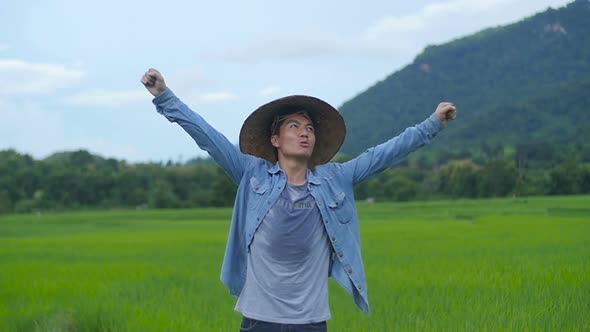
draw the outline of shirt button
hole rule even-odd
[[[331,239],[332,241],[336,241],[336,237],[334,235]]]
[[[339,252],[338,255],[340,258],[343,257],[343,253],[341,252]]]
[[[347,272],[347,273],[351,274],[352,273],[352,269],[348,269]]]
[[[267,201],[267,205],[270,205],[272,203],[269,201]]]
[[[329,221],[327,219],[324,221],[326,225],[327,224],[328,224]]]

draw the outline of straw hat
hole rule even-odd
[[[248,117],[241,128],[239,141],[241,152],[263,158],[273,163],[277,162],[276,148],[271,143],[271,127],[276,116],[283,116],[300,111],[306,111],[311,118],[315,128],[316,141],[309,165],[314,166],[326,163],[337,153],[343,143],[346,133],[346,128],[343,118],[337,110],[326,102],[314,97],[299,95],[292,95],[275,100],[261,106]]]

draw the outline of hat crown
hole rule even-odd
[[[314,166],[326,163],[338,152],[344,140],[346,133],[346,128],[343,118],[335,108],[319,98],[302,95],[293,95],[274,100],[261,106],[249,115],[242,126],[240,133],[240,148],[243,153],[250,154],[267,160],[272,163],[277,163],[276,149],[270,142],[273,122],[277,115],[288,115],[300,111],[305,110],[313,121],[316,128],[316,144],[310,160],[310,165]]]

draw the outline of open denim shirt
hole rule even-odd
[[[429,142],[444,126],[435,113],[417,126],[408,128],[400,135],[384,143],[369,149],[354,159],[343,163],[329,163],[316,166],[314,170],[307,170],[308,187],[318,207],[333,250],[330,263],[330,275],[351,294],[358,307],[368,315],[369,307],[366,278],[362,259],[359,226],[353,191],[354,185],[400,162],[407,154]],[[178,123],[195,141],[201,149],[207,151],[210,155],[238,186],[229,235],[222,267],[221,280],[228,287],[231,294],[239,296],[245,282],[249,246],[261,221],[277,200],[286,184],[286,176],[278,163],[273,164],[266,160],[242,153],[236,146],[178,99],[171,90],[167,90],[153,100],[158,112],[164,115],[169,121]]]

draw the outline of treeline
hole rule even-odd
[[[529,196],[584,194],[590,194],[590,166],[582,164],[573,159],[567,161],[548,170],[535,170],[519,169],[513,159],[500,159],[492,160],[484,164],[477,164],[466,158],[465,160],[450,160],[436,169],[428,170],[408,166],[389,169],[372,179],[358,185],[355,190],[356,199],[373,199],[379,201],[399,201],[462,198],[512,197]]]
[[[232,206],[234,200],[236,187],[218,166],[209,159],[194,160],[183,164],[173,162],[132,164],[120,160],[99,157],[83,150],[58,154],[42,160],[37,160],[26,154],[21,154],[13,150],[0,151],[0,213],[19,213],[50,210],[132,208],[178,208]],[[431,159],[432,155],[417,155],[402,164],[358,185],[355,189],[356,200],[398,201],[452,198],[502,197],[511,196],[590,194],[590,167],[575,155],[549,160],[534,159],[530,156],[539,146],[520,146],[513,152],[506,152],[500,149],[488,149],[488,153],[475,158],[460,154],[436,157],[442,163]],[[546,158],[548,151],[559,154],[559,149],[544,148],[545,154],[532,154]],[[346,156],[338,156],[338,161],[346,160]]]
[[[91,208],[180,208],[231,205],[236,187],[215,164],[207,160],[196,161],[189,164],[167,163],[153,163],[131,164],[124,161],[99,157],[84,150],[59,154],[43,160],[36,160],[25,154],[20,154],[13,150],[0,151],[0,213]]]

